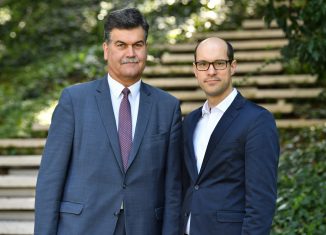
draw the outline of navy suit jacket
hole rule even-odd
[[[126,231],[128,235],[144,235],[179,234],[181,202],[181,185],[180,170],[182,145],[180,104],[177,99],[158,89],[142,83],[140,91],[139,111],[135,133],[127,170],[125,174],[121,158],[116,124],[112,106],[108,82],[106,77],[99,80],[72,86],[63,90],[61,97],[53,115],[48,137],[42,159],[37,182],[35,212],[35,235],[113,235],[121,205],[123,200],[126,223]]]
[[[274,212],[277,193],[277,170],[279,154],[279,146],[277,130],[273,116],[265,109],[245,99],[239,92],[235,99],[219,121],[210,138],[200,172],[197,171],[193,142],[194,131],[198,122],[202,115],[201,107],[187,116],[184,121],[184,153],[185,170],[188,176],[185,197],[183,205],[183,232],[191,212],[190,235],[268,235],[270,230]]]

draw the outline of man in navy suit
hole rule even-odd
[[[182,149],[181,118],[179,101],[167,93],[143,83],[140,78],[144,69],[147,56],[147,46],[146,42],[149,25],[139,11],[133,8],[112,11],[105,21],[105,41],[103,45],[104,57],[107,62],[108,74],[101,79],[69,87],[64,89],[53,115],[37,181],[35,212],[35,235],[178,235],[180,231],[181,189],[181,155]]]
[[[193,69],[199,85],[206,94],[207,100],[203,106],[192,112],[184,119],[184,154],[185,170],[187,177],[185,197],[183,205],[183,212],[184,216],[182,234],[199,235],[265,235],[269,234],[274,213],[277,194],[277,170],[279,154],[279,146],[277,129],[272,114],[265,109],[245,99],[232,85],[232,76],[235,72],[237,64],[233,56],[233,49],[231,44],[219,38],[212,37],[200,42],[195,49],[195,61],[193,65]]]

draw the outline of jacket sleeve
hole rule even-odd
[[[70,95],[66,88],[62,93],[62,94],[53,114],[48,136],[42,158],[36,186],[35,211],[35,218],[34,235],[56,235],[57,231],[60,203],[65,183],[66,176],[72,149],[73,138],[74,134],[74,116],[72,103]]]
[[[181,114],[179,101],[175,106],[172,125],[171,126],[169,144],[166,168],[165,193],[165,205],[163,221],[163,226],[162,235],[180,235],[180,224],[181,202],[182,185],[181,180],[181,169],[182,147],[182,137]]]
[[[265,110],[264,109],[248,129],[248,132],[245,147],[245,216],[242,229],[242,235],[266,235],[270,234],[270,230],[274,213],[277,195],[277,173],[279,154],[279,146],[278,135],[275,121],[271,113]]]

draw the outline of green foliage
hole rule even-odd
[[[276,215],[274,219],[273,230],[272,234],[302,235],[322,235],[326,234],[326,219],[325,215],[326,207],[326,153],[326,127],[316,128],[304,129],[295,134],[291,138],[284,142],[285,148],[280,158],[279,171],[278,201]],[[285,138],[289,138],[289,135]]]
[[[0,33],[1,37],[0,44],[0,73],[0,136],[4,137],[19,136],[24,136],[31,127],[35,114],[48,104],[52,100],[58,98],[58,92],[66,85],[87,79],[97,74],[97,70],[103,70],[103,64],[99,63],[97,57],[98,49],[93,47],[99,38],[97,26],[94,22],[96,15],[94,8],[98,8],[99,1],[84,0],[82,6],[78,1],[68,0],[46,2],[40,1],[2,1],[0,8]]]
[[[296,63],[295,72],[304,72],[308,71],[312,73],[317,74],[322,78],[325,78],[326,64],[326,59],[325,55],[326,51],[326,25],[324,22],[326,15],[326,5],[324,0],[308,0],[310,1],[302,0],[295,1],[289,0],[288,1],[282,0],[269,0],[266,9],[266,18],[267,22],[271,22],[274,18],[283,30],[290,43],[283,48],[282,52],[292,72],[294,68],[293,65]]]
[[[300,117],[305,118],[311,119],[326,118],[326,92],[325,90],[315,99],[308,102],[310,103],[305,103],[298,101],[296,101],[294,111],[295,109],[294,114]],[[321,87],[326,87],[325,85],[321,83]]]
[[[40,61],[53,55],[61,51],[72,50],[78,51],[81,46],[90,45],[96,41],[98,36],[96,30],[94,19],[96,19],[96,10],[93,8],[98,8],[98,1],[94,1],[90,0],[84,1],[82,6],[79,1],[67,0],[51,1],[47,2],[41,1],[4,1],[2,9],[9,9],[10,20],[4,23],[0,30],[2,37],[1,42],[5,47],[1,60],[1,66],[23,66],[34,62],[35,60]]]
[[[90,0],[81,1],[77,0],[38,1],[30,0],[18,1],[4,0],[0,2],[0,108],[0,137],[15,137],[28,135],[36,113],[57,99],[62,88],[70,84],[93,79],[105,73],[105,63],[103,59],[101,46],[103,39],[103,20],[110,10],[126,7],[137,7],[142,11],[150,23],[149,48],[155,50],[155,45],[187,39],[194,33],[202,31],[217,30],[222,24],[236,27],[247,12],[252,11],[254,3],[265,0],[239,0],[235,4],[233,0],[218,1],[162,0],[140,0],[128,1],[114,0],[110,1]]]
[[[264,5],[269,1],[267,19],[272,19],[277,16],[279,24],[283,27],[289,37],[290,43],[283,51],[287,58],[287,72],[292,73],[298,72],[298,68],[304,72],[317,72],[321,74],[325,69],[325,40],[319,40],[325,38],[325,26],[320,19],[326,14],[325,6],[319,0],[307,1],[295,1],[287,7],[281,4],[276,6],[272,0],[225,0],[223,4],[213,1],[166,0],[160,1],[156,0],[112,1],[87,0],[83,1],[74,0],[36,1],[30,0],[22,1],[0,0],[0,133],[0,137],[24,136],[28,133],[36,113],[58,98],[60,92],[63,87],[75,83],[93,79],[105,73],[105,64],[103,60],[101,51],[103,19],[111,10],[128,6],[138,7],[145,15],[150,24],[149,44],[150,52],[154,56],[162,53],[156,48],[155,44],[173,43],[182,40],[186,40],[197,32],[210,31],[238,27],[244,17],[257,17],[263,14]],[[321,107],[318,112],[310,113],[312,117],[326,114]],[[284,23],[289,21],[287,11],[291,11],[290,24]]]

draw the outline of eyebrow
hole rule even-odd
[[[142,40],[140,40],[134,43],[132,43],[132,45],[140,43],[144,44],[146,43]],[[129,44],[123,41],[117,40],[119,41],[114,42],[114,44],[120,43],[127,44]]]
[[[230,59],[217,59],[212,61],[202,60],[198,60],[195,62],[210,62],[213,63],[211,62],[223,61],[227,61]]]

